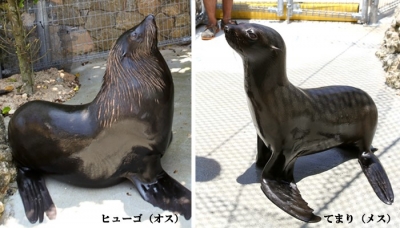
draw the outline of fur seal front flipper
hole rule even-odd
[[[261,181],[261,189],[270,201],[294,217],[307,222],[319,222],[321,218],[312,213],[313,209],[309,207],[307,202],[302,197],[294,181],[293,174],[295,159],[291,161],[287,161],[283,155],[286,152],[278,153],[273,153],[262,141],[258,135],[257,138],[257,158],[256,163],[259,168],[262,165],[261,160],[265,161],[265,158],[259,159],[266,155],[269,156],[268,162],[264,163]]]
[[[281,180],[270,180],[263,177],[261,185],[261,189],[268,198],[272,202],[286,212],[296,218],[303,221],[308,222],[318,222],[322,219],[320,217],[313,214],[313,209],[309,207],[307,202],[303,199],[298,189],[296,184],[292,182],[288,182]]]
[[[18,169],[17,178],[18,187],[28,220],[32,223],[43,221],[45,212],[49,219],[56,218],[56,209],[43,179],[44,175],[50,174],[55,179],[74,185],[83,187],[100,188],[115,185],[125,180],[133,182],[142,197],[154,206],[182,214],[188,220],[191,216],[191,192],[181,184],[166,174],[161,165],[161,158],[167,150],[172,138],[172,127],[174,108],[174,87],[171,72],[157,45],[157,28],[154,15],[149,15],[139,24],[123,33],[116,41],[109,54],[101,88],[99,92],[91,103],[80,105],[66,105],[43,101],[30,101],[18,108],[10,120],[8,136],[13,158]]]
[[[225,25],[224,30],[226,39],[229,45],[242,57],[244,68],[244,86],[251,116],[257,132],[257,151],[256,166],[263,168],[261,179],[261,188],[264,193],[275,205],[296,218],[308,222],[319,222],[321,218],[313,214],[313,211],[302,197],[293,177],[294,164],[298,157],[320,152],[336,147],[340,147],[358,156],[359,162],[371,186],[379,198],[386,204],[391,204],[395,198],[387,175],[377,157],[372,153],[374,149],[371,144],[376,129],[378,116],[376,106],[370,96],[362,90],[348,86],[332,86],[310,89],[304,89],[296,87],[289,82],[286,72],[286,49],[284,41],[278,32],[269,27],[257,24],[243,23],[238,25]]]
[[[258,168],[262,168],[266,165],[272,154],[270,147],[267,147],[259,136],[257,136],[257,150],[256,165]]]

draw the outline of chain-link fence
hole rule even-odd
[[[380,18],[384,17],[393,12],[395,8],[399,5],[400,1],[400,0],[381,0],[379,1],[377,0],[376,4],[378,9],[377,13],[378,17],[379,18]]]
[[[69,0],[39,0],[37,4],[26,1],[22,18],[24,26],[27,30],[34,28],[29,37],[35,38],[40,41],[38,53],[34,53],[35,69],[46,68],[52,66],[65,67],[74,62],[85,61],[106,56],[113,43],[123,32],[137,24],[149,14],[155,15],[158,28],[158,40],[160,46],[190,42],[191,23],[190,16],[190,0],[97,0],[93,1]],[[4,72],[15,72],[17,67],[15,55],[3,52],[0,56],[0,62]],[[5,31],[8,27],[5,16],[6,12],[3,8],[0,12],[0,36],[11,36],[10,32]]]

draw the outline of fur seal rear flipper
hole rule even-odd
[[[190,219],[191,215],[191,202],[190,191],[185,188],[178,182],[172,178],[167,174],[167,173],[163,172],[158,174],[156,183],[149,183],[141,182],[135,175],[126,177],[133,182],[141,195],[143,199],[156,206],[162,209],[180,213],[184,215],[185,219]]]
[[[228,43],[242,58],[244,66],[244,86],[247,96],[248,105],[257,134],[257,156],[256,165],[263,169],[261,177],[261,188],[264,193],[275,205],[296,218],[308,222],[317,222],[322,219],[314,213],[302,197],[294,181],[293,174],[294,164],[298,157],[320,152],[336,147],[340,147],[358,155],[359,162],[363,171],[376,194],[385,204],[391,204],[395,198],[387,175],[378,159],[374,154],[371,144],[377,125],[377,108],[370,96],[362,90],[348,86],[332,86],[310,89],[304,89],[296,87],[289,82],[286,72],[286,49],[284,41],[278,32],[269,27],[257,24],[247,23],[236,25],[225,25],[224,30],[226,39]]]
[[[56,216],[56,208],[53,202],[45,184],[43,177],[36,172],[30,170],[26,170],[18,169],[17,172],[17,178],[16,178],[19,191],[24,207],[25,213],[28,219],[31,223],[35,223],[38,219],[41,224],[44,218],[44,211],[49,219],[54,219]]]
[[[394,194],[390,182],[386,173],[378,158],[370,151],[360,153],[358,160],[363,172],[367,178],[369,182],[379,199],[386,204],[391,205],[394,200]]]

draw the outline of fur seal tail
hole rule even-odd
[[[307,202],[303,199],[295,183],[280,180],[265,179],[264,177],[261,183],[261,188],[266,196],[277,206],[294,217],[303,221],[312,223],[319,222],[321,218],[312,213],[313,209],[309,207]]]
[[[380,200],[386,204],[391,205],[394,200],[394,194],[392,189],[391,184],[385,171],[378,158],[371,152],[365,152],[360,154],[358,161],[361,167],[371,186]]]
[[[40,175],[35,172],[31,170],[26,170],[18,169],[17,174],[17,183],[20,194],[24,207],[26,215],[30,223],[34,224],[39,219],[40,224],[42,222],[44,217],[45,212],[50,221],[56,217],[56,208],[51,198],[47,188],[44,180]]]
[[[154,206],[158,207],[164,210],[168,210],[174,212],[176,212],[184,216],[187,220],[191,218],[191,192],[186,188],[163,171],[157,177],[157,182],[147,183],[141,182],[137,177],[133,175],[127,178],[133,182],[144,200],[148,201],[150,203]]]

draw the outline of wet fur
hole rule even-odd
[[[282,37],[274,30],[268,27],[256,24],[243,23],[238,25],[227,25],[224,29],[227,41],[232,48],[242,57],[244,66],[244,85],[248,100],[248,105],[257,133],[257,154],[256,165],[263,169],[261,187],[266,196],[276,205],[289,214],[303,221],[310,222],[318,222],[321,218],[313,214],[311,209],[302,197],[294,181],[293,175],[294,163],[298,157],[323,151],[335,147],[342,147],[358,154],[360,166],[378,197],[386,204],[392,204],[394,197],[390,182],[379,160],[373,153],[371,144],[377,124],[377,108],[369,95],[360,89],[348,86],[332,86],[309,89],[304,89],[294,86],[288,81],[286,73],[286,48]]]

